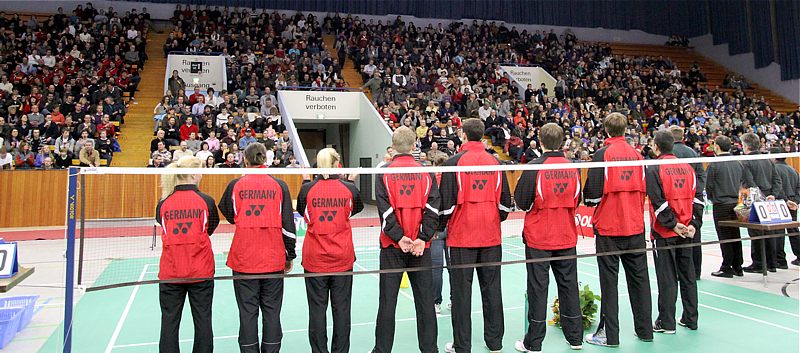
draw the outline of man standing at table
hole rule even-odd
[[[786,163],[786,158],[779,158],[774,160],[776,169],[781,179],[783,187],[782,198],[787,202],[793,222],[797,217],[797,205],[800,200],[800,176],[797,171]],[[798,228],[790,228],[785,230],[788,234],[792,251],[796,258],[791,263],[794,265],[800,265],[800,239],[798,239]],[[777,265],[779,269],[788,269],[788,264],[785,251],[785,237],[775,238],[776,241]],[[773,148],[772,153],[779,153],[784,152],[779,148]]]
[[[709,198],[713,206],[713,217],[716,230],[719,240],[740,239],[740,230],[736,228],[719,226],[719,221],[738,220],[734,209],[738,202],[739,195],[743,184],[744,166],[740,161],[728,161],[724,162],[710,163],[708,167],[706,189]],[[710,274],[715,277],[731,278],[735,276],[743,276],[742,266],[743,262],[742,247],[742,242],[721,243],[722,263],[719,270]],[[730,156],[731,139],[726,136],[718,136],[715,140],[715,156]]]
[[[776,195],[781,195],[783,188],[782,181],[778,173],[774,164],[769,160],[765,159],[759,160],[745,160],[742,162],[745,167],[745,187],[758,187],[763,195],[769,200],[774,200]],[[776,272],[776,238],[770,238],[766,239],[751,240],[751,253],[752,265],[743,268],[743,272],[754,273],[762,273],[762,264],[761,251],[763,246],[766,256],[766,266],[768,271],[772,272]],[[758,136],[753,133],[746,133],[741,138],[743,150],[746,155],[760,155],[761,142]],[[748,229],[748,232],[751,238],[768,234],[763,231]]]

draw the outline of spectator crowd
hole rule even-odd
[[[110,165],[114,152],[121,150],[116,138],[125,120],[127,97],[133,102],[139,81],[139,70],[147,59],[145,47],[151,19],[146,9],[118,13],[112,7],[98,9],[88,2],[67,13],[61,8],[53,15],[40,22],[41,17],[0,13],[0,164],[2,169],[52,169],[69,167],[76,161],[83,166],[99,166],[102,161]]]
[[[746,91],[749,87],[739,76],[733,76],[726,85],[736,91],[710,87],[698,64],[684,72],[666,57],[634,57],[613,55],[609,46],[580,42],[569,29],[562,33],[539,31],[531,32],[486,21],[419,27],[398,17],[395,21],[386,23],[337,14],[324,20],[323,28],[337,34],[337,48],[347,53],[366,83],[361,87],[371,93],[376,109],[391,128],[407,125],[418,133],[417,149],[423,153],[435,148],[448,154],[459,149],[458,133],[463,118],[476,117],[483,121],[492,145],[502,147],[514,162],[524,162],[539,154],[538,128],[549,122],[555,122],[570,133],[564,147],[571,159],[589,161],[594,151],[602,147],[605,138],[601,118],[612,112],[623,112],[629,119],[628,141],[647,158],[652,158],[653,133],[676,125],[686,128],[686,144],[707,157],[713,154],[713,137],[719,135],[731,136],[736,146],[734,153],[741,153],[740,136],[751,131],[761,137],[765,150],[778,145],[788,151],[798,151],[796,136],[800,128],[800,110],[788,115],[774,111],[764,99]],[[500,68],[501,65],[540,65],[556,79],[555,86],[526,87],[521,92]]]
[[[228,82],[224,90],[217,92],[212,89],[202,90],[197,87],[187,87],[186,83],[175,71],[169,80],[167,94],[154,110],[156,136],[151,146],[151,167],[161,167],[188,151],[200,156],[206,167],[243,167],[242,151],[253,142],[265,143],[268,151],[267,165],[278,167],[297,167],[288,132],[282,122],[275,91],[292,87],[341,88],[347,86],[341,76],[341,66],[324,43],[322,26],[314,15],[298,13],[293,16],[263,11],[259,13],[207,7],[193,9],[177,5],[172,20],[174,27],[164,47],[165,56],[172,51],[202,53],[221,53],[226,57]]]

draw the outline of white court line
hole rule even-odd
[[[399,293],[411,301],[414,302],[414,300],[413,296],[402,290],[399,290]],[[354,265],[363,271],[367,271],[368,269],[364,267],[356,262],[355,261]],[[375,278],[378,279],[380,278],[378,274],[373,273],[369,275]]]
[[[139,285],[135,285],[131,293],[128,301],[125,307],[123,312],[118,321],[114,331],[105,349],[105,353],[109,353],[112,351],[121,331],[123,325],[131,308],[139,289]],[[145,263],[139,277],[138,282],[142,281],[147,272],[149,265]]]
[[[130,348],[148,346],[154,346],[159,344],[159,342],[149,342],[145,343],[142,343],[119,345],[114,346],[114,348]],[[238,335],[229,335],[225,336],[215,336],[213,340],[224,340],[238,338]],[[377,322],[365,322],[363,323],[359,323],[351,324],[351,327],[370,326],[374,326]],[[281,331],[285,334],[290,333],[308,332],[308,329],[295,329],[293,330],[287,330]],[[417,317],[412,317],[410,318],[398,319],[394,322],[401,322],[416,321]],[[521,309],[525,306],[517,306],[504,308],[503,311],[508,311]],[[436,319],[446,318],[452,316],[449,314],[439,314]],[[183,339],[178,341],[181,343],[193,342],[195,339]],[[472,311],[471,314],[474,315],[482,313],[482,310]],[[332,329],[334,326],[327,326],[327,329]]]
[[[773,312],[795,317],[800,317],[800,315],[794,313],[788,312],[773,308],[764,306],[757,304],[729,297],[722,295],[700,290],[698,288],[698,293],[704,294],[726,300],[741,304],[746,305]],[[591,266],[597,268],[597,265],[588,262],[580,261],[580,263]],[[657,280],[650,278],[649,281],[653,283],[657,283]]]

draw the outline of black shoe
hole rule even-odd
[[[734,269],[733,272],[734,276],[741,277],[743,276],[743,269],[739,268],[740,269]]]
[[[762,267],[760,266],[750,265],[752,266],[747,266],[742,268],[743,272],[752,273],[761,273],[762,271]]]
[[[685,323],[684,323],[683,319],[680,319],[677,324],[683,327],[687,328],[691,330],[697,330],[697,325],[689,325]]]
[[[777,269],[774,267],[769,267],[768,270],[768,272],[775,273],[777,272]]]
[[[663,327],[662,328],[661,321],[657,319],[653,325],[653,332],[668,334],[675,334],[676,332],[677,331],[673,328],[671,329],[667,329]]]
[[[791,264],[796,266],[800,266],[800,258],[796,259],[791,262]]]
[[[728,271],[720,270],[721,271],[713,272],[711,275],[715,277],[729,278],[733,278],[734,274],[732,271]]]
[[[788,270],[788,268],[789,268],[787,264],[780,264],[782,265],[778,265],[777,268],[780,269],[784,270]]]

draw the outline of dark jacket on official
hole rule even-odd
[[[790,166],[784,161],[776,161],[775,166],[776,170],[782,181],[782,192],[780,195],[776,195],[778,198],[792,201],[796,203],[800,203],[800,176],[796,170]]]
[[[690,165],[694,171],[696,176],[696,196],[694,200],[695,206],[695,215],[702,217],[702,213],[705,205],[705,201],[703,198],[703,190],[705,189],[706,181],[706,171],[704,168],[702,163],[692,163]],[[672,154],[678,158],[696,158],[700,156],[694,150],[682,142],[674,142]]]
[[[523,241],[529,247],[542,250],[556,250],[572,248],[577,245],[577,228],[575,222],[575,211],[580,201],[581,177],[577,168],[554,170],[526,170],[520,177],[515,190],[515,202],[519,208],[526,211],[523,233]],[[535,159],[527,164],[547,164],[562,163],[567,164],[572,163],[565,158],[563,152],[544,152],[542,157]]]
[[[381,229],[380,242],[382,248],[394,247],[399,248],[398,243],[404,235],[412,240],[420,239],[426,242],[426,248],[429,247],[429,242],[437,228],[440,199],[439,191],[435,177],[432,173],[410,174],[391,174],[376,175],[376,202],[381,222]],[[399,154],[394,157],[392,161],[384,166],[384,168],[408,167],[422,167],[410,154]]]
[[[651,238],[654,239],[656,234],[664,238],[671,238],[679,235],[672,230],[679,222],[688,226],[692,220],[693,212],[693,202],[696,191],[696,176],[692,167],[685,163],[683,164],[656,165],[647,167],[647,191],[650,201],[650,216],[652,227]],[[673,154],[663,154],[657,159],[678,159]]]
[[[213,199],[209,196],[199,192],[196,185],[177,185],[174,192],[158,203],[156,210],[156,221],[161,227],[161,236],[163,244],[163,248],[160,260],[158,279],[164,280],[182,278],[206,278],[213,277],[215,272],[215,261],[209,237],[213,234],[219,223],[219,215]]]
[[[249,174],[230,181],[219,203],[219,209],[228,221],[236,227],[227,262],[228,267],[237,272],[244,273],[266,273],[284,271],[286,261],[296,258],[295,247],[296,240],[294,219],[289,190],[286,183],[269,175],[257,174]]]
[[[629,167],[589,168],[584,189],[584,201],[587,206],[597,206],[592,221],[596,233],[605,236],[632,236],[644,233],[644,198],[646,193],[645,180],[645,166]],[[604,147],[595,152],[592,162],[629,161],[642,160],[641,154],[628,144],[623,136],[605,139]]]
[[[343,272],[351,270],[356,259],[353,242],[352,227],[350,223],[350,217],[362,211],[363,207],[359,191],[352,182],[340,179],[337,175],[331,175],[327,180],[319,176],[312,181],[303,184],[298,195],[296,211],[303,216],[308,226],[303,245],[303,255],[302,264],[304,269],[311,272]]]
[[[745,168],[741,161],[725,161],[727,162],[709,163],[707,171],[707,178],[706,189],[708,198],[716,205],[723,204],[734,204],[738,203],[740,191],[744,183],[744,178]],[[731,154],[726,153],[719,156],[727,156]]]
[[[769,160],[764,159],[760,160],[744,160],[742,162],[745,167],[745,187],[758,187],[762,192],[764,196],[768,196],[772,195],[777,196],[782,192],[783,188],[781,179],[777,172],[775,165]],[[757,155],[762,154],[759,152],[752,152],[748,155]]]
[[[446,222],[448,231],[448,246],[455,247],[472,248],[496,246],[501,245],[501,238],[500,223],[506,219],[513,206],[506,173],[501,171],[491,171],[489,172],[473,172],[443,173],[441,181],[442,205],[442,222]],[[462,151],[446,161],[444,166],[463,166],[500,165],[499,161],[494,157],[486,152],[482,143],[478,141],[466,142],[462,147]]]

